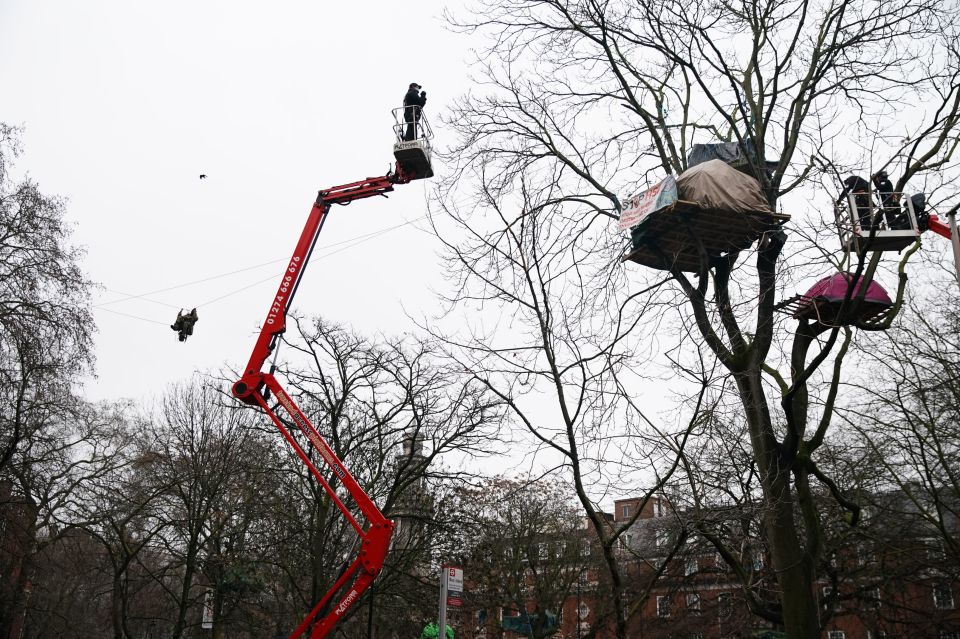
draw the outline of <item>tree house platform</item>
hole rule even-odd
[[[677,200],[669,206],[651,213],[631,231],[632,248],[621,260],[635,262],[647,267],[664,270],[674,267],[681,271],[696,272],[700,271],[700,258],[697,241],[702,244],[708,256],[714,257],[749,248],[765,232],[778,228],[790,219],[789,215],[766,211],[744,212],[703,207],[696,202]]]

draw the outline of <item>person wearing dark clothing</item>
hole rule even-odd
[[[880,201],[887,223],[889,229],[897,228],[902,226],[902,220],[898,221],[899,206],[893,192],[893,186],[888,177],[886,171],[881,170],[872,176],[872,180],[874,189],[879,195]]]
[[[924,232],[929,229],[929,222],[930,216],[926,209],[926,199],[924,193],[917,193],[909,197],[912,207],[919,231]],[[909,212],[907,208],[908,204],[904,201],[904,207],[903,218],[908,219]]]
[[[403,137],[404,141],[410,141],[417,138],[417,127],[422,114],[422,109],[425,105],[426,101],[426,92],[421,90],[422,86],[416,83],[411,83],[408,88],[403,100],[404,112],[404,120],[407,124],[405,133]]]
[[[863,230],[868,230],[872,229],[873,225],[869,195],[870,185],[864,178],[857,176],[850,176],[844,180],[845,187],[840,196],[837,203],[845,208],[849,206],[848,194],[854,193],[854,204],[857,210],[857,215],[860,225]]]
[[[198,320],[197,309],[193,308],[190,313],[184,314],[181,309],[178,313],[177,318],[170,328],[178,333],[178,340],[182,342],[186,341],[187,337],[193,334],[193,326]]]

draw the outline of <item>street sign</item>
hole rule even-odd
[[[447,566],[447,585],[449,590],[463,591],[463,571],[460,567]]]
[[[212,589],[207,589],[204,595],[201,624],[201,629],[208,630],[213,628],[214,614],[213,597],[213,593]]]
[[[463,570],[457,567],[447,566],[445,570],[447,585],[447,606],[458,608],[463,606]]]
[[[463,569],[454,566],[442,565],[440,573],[440,588],[439,619],[438,628],[442,628],[447,627],[446,622],[447,608],[450,607],[458,608],[463,606]]]

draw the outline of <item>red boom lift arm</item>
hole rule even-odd
[[[933,232],[949,240],[951,239],[951,230],[949,225],[941,221],[937,215],[931,214],[928,221],[928,229]]]
[[[333,585],[291,635],[290,639],[297,639],[313,624],[310,639],[322,639],[351,608],[379,574],[387,553],[394,524],[384,516],[274,376],[272,366],[269,373],[263,373],[263,367],[285,329],[288,311],[327,215],[334,204],[346,205],[356,200],[377,196],[385,196],[398,184],[404,184],[420,176],[404,172],[398,162],[396,172],[320,191],[311,210],[292,257],[282,278],[243,375],[232,387],[233,395],[243,402],[261,407],[357,533],[361,541],[359,555],[343,572]],[[363,527],[348,509],[290,431],[267,402],[271,392],[300,432],[311,443],[325,463],[349,493],[368,524]],[[349,584],[348,590],[325,615],[321,615],[336,594]]]

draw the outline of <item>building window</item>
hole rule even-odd
[[[857,565],[861,567],[873,562],[873,558],[871,550],[867,543],[858,543],[856,549]]]
[[[885,631],[881,630],[874,630],[872,631],[867,631],[867,639],[886,639],[887,635]]]
[[[732,595],[729,593],[722,593],[718,595],[718,615],[721,617],[729,617],[732,613]]]
[[[833,595],[833,588],[830,586],[824,586],[822,589],[822,599],[821,604],[826,610],[829,606],[831,610],[836,610],[837,603],[835,599],[831,600]]]
[[[940,631],[939,639],[960,639],[960,632],[956,631]]]
[[[589,617],[590,610],[589,606],[585,603],[581,603],[578,608],[577,612],[579,620],[585,620]]]
[[[583,557],[589,557],[591,554],[591,546],[589,542],[583,542],[580,551],[580,555]]]
[[[670,603],[670,596],[658,596],[656,601],[657,609],[657,613],[658,617],[665,618],[670,617],[671,608]]]
[[[630,516],[630,506],[628,505],[622,505],[621,510],[622,518],[629,518]]]
[[[942,561],[946,556],[943,550],[943,541],[939,539],[924,539],[924,544],[927,548],[927,559],[934,561]]]
[[[700,595],[696,593],[691,593],[686,595],[686,600],[687,610],[694,613],[699,613],[701,610],[701,606]]]
[[[628,550],[632,543],[632,534],[625,534],[620,537],[619,544],[621,549]]]
[[[753,572],[757,572],[763,569],[764,563],[762,552],[758,550],[754,550],[751,554]]]
[[[694,633],[689,635],[689,639],[703,639],[703,634],[701,633]]]
[[[689,576],[694,574],[698,572],[698,561],[696,557],[690,557],[685,560],[684,568],[684,572],[685,576]]]
[[[881,602],[881,592],[878,586],[867,591],[864,596],[865,602],[865,608],[875,610],[880,608]]]
[[[934,586],[933,591],[933,596],[935,607],[942,610],[950,609],[954,609],[954,600],[951,586],[948,584],[939,584]]]
[[[827,631],[827,639],[845,639],[845,632],[837,630]]]
[[[548,544],[544,543],[537,544],[538,556],[541,560],[547,558],[548,554]]]
[[[654,517],[660,517],[664,516],[665,512],[661,499],[656,499],[653,503],[653,509]]]
[[[926,542],[926,555],[929,560],[937,561],[941,561],[945,559],[945,555],[944,546],[942,540],[934,539],[928,539]]]
[[[655,542],[657,547],[661,547],[667,544],[669,540],[669,535],[668,531],[664,530],[655,530]]]

